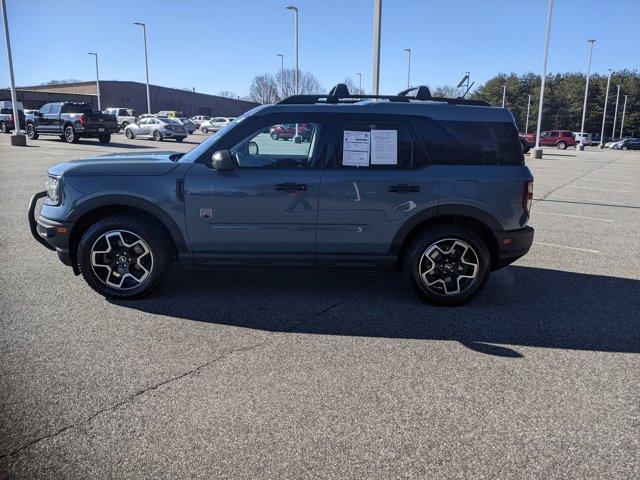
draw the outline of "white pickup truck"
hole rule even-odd
[[[114,107],[112,108],[108,108],[102,112],[104,113],[116,116],[119,129],[123,131],[130,124],[135,124],[138,120],[138,114],[136,110],[130,108]]]

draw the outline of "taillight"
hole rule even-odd
[[[523,200],[522,204],[523,208],[527,214],[530,214],[531,204],[532,206],[533,192],[533,180],[524,182],[523,196]]]
[[[81,125],[85,125],[87,121],[87,117],[85,115],[81,115],[78,119],[78,120]]]

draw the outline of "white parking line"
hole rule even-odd
[[[552,215],[575,218],[584,219],[614,223],[615,221],[610,219],[606,219],[591,217],[574,215],[551,212],[534,210],[532,211],[537,214],[539,214],[537,213]]]
[[[535,244],[547,246],[551,246],[561,248],[570,249],[574,250],[587,252],[591,253],[595,253],[599,254],[601,252],[600,251],[582,248],[569,246],[562,245],[549,243],[541,242],[534,241],[533,243]]]
[[[566,196],[554,195],[554,198],[547,198],[543,200],[564,199],[566,199],[577,200],[589,203],[595,203],[615,205],[625,205],[624,203],[608,201],[606,201],[595,199],[589,199],[577,197]]]
[[[637,186],[637,184],[630,182],[617,181],[590,179],[582,178],[577,180],[582,181],[599,182],[604,183],[621,184],[628,185]]]
[[[588,187],[584,187],[567,185],[565,188],[584,189],[589,190],[602,191],[613,192],[626,193],[630,193],[632,192],[624,190],[608,189],[600,188]]]

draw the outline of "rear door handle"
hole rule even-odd
[[[276,190],[287,191],[306,191],[309,187],[305,184],[298,184],[290,182],[286,182],[288,183],[276,184],[275,188]]]
[[[388,187],[388,191],[394,193],[420,192],[420,186],[416,185],[399,184],[397,185],[393,185]]]

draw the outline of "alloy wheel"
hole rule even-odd
[[[478,255],[471,245],[459,239],[451,238],[445,238],[437,241],[428,247],[419,260],[419,276],[425,287],[435,294],[446,296],[457,295],[466,291],[473,285],[478,276],[480,263]]]

